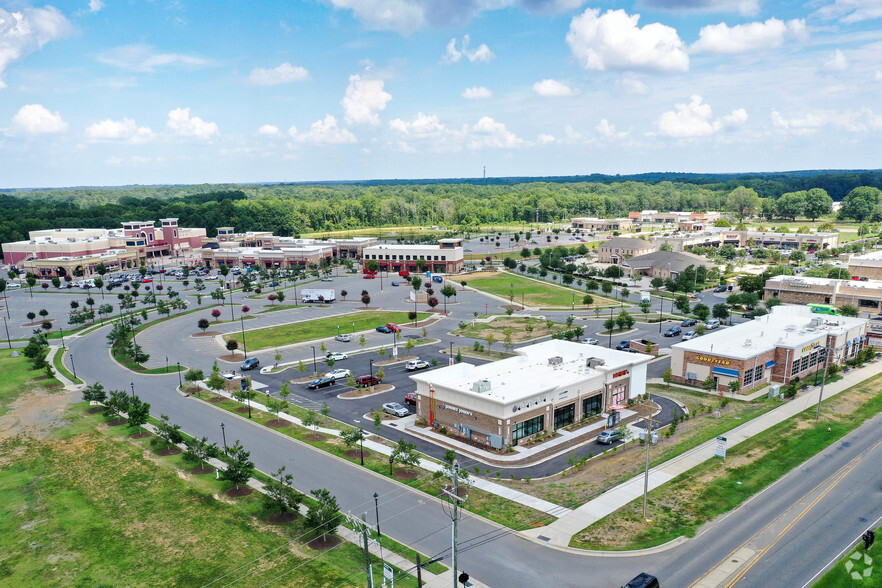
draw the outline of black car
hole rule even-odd
[[[714,292],[720,293],[718,292],[725,292],[727,291],[727,287],[723,285],[722,285],[715,287]]]
[[[627,585],[621,588],[659,588],[660,585],[656,577],[644,572],[632,579]]]
[[[630,348],[630,341],[622,341],[616,346],[616,350],[629,350]]]
[[[683,321],[682,321],[680,326],[683,327],[691,327],[697,325],[697,319],[688,318]]]
[[[375,331],[382,333],[391,333],[392,331],[390,328],[384,325],[383,325],[376,327]]]
[[[332,377],[323,376],[325,377],[320,377],[312,381],[307,384],[308,389],[316,389],[333,385],[335,383],[335,379]]]
[[[672,327],[670,328],[664,332],[664,337],[673,337],[681,335],[682,332],[680,327]]]
[[[755,316],[753,312],[746,312],[742,314],[742,318],[750,320],[752,320],[754,317]]]

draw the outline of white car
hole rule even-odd
[[[382,404],[383,408],[386,413],[399,417],[404,417],[410,415],[410,411],[402,405],[396,402]]]
[[[335,336],[335,340],[339,341],[340,342],[351,342],[351,335],[349,334],[339,334]]]
[[[415,371],[428,368],[430,365],[429,363],[423,360],[415,359],[417,360],[412,360],[408,361],[405,367],[407,371]]]
[[[586,344],[594,345],[598,345],[600,341],[594,338],[587,338],[581,340],[581,343]]]
[[[21,285],[17,283],[8,283],[6,287],[8,289],[20,289],[21,287]]]
[[[326,378],[327,377],[333,378],[336,382],[336,380],[345,380],[351,376],[351,370],[339,368],[331,371],[326,374]]]
[[[682,336],[682,341],[685,341],[693,339],[697,337],[698,336],[695,331],[686,331]]]
[[[329,360],[338,361],[348,359],[348,355],[344,353],[338,352],[328,352],[326,355],[326,359]]]

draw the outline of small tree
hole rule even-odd
[[[166,415],[161,415],[159,424],[156,426],[157,430],[157,435],[166,442],[166,449],[168,449],[174,444],[181,443],[183,440],[183,436],[179,429],[181,429],[180,425],[170,423],[169,417]]]
[[[416,467],[420,462],[420,456],[416,449],[416,445],[403,439],[399,439],[396,446],[393,449],[391,456],[392,462],[396,462],[408,467]]]
[[[200,370],[195,370],[191,369],[185,374],[184,379],[191,387],[196,387],[196,384],[204,379],[204,373]]]
[[[235,486],[237,491],[241,485],[246,485],[255,470],[255,464],[250,459],[250,452],[245,450],[237,439],[234,445],[229,450],[229,461],[226,469],[221,475],[222,479],[232,482]]]
[[[702,388],[707,391],[711,391],[715,390],[716,386],[715,380],[713,376],[709,376],[702,382]]]
[[[315,489],[310,492],[315,499],[314,503],[310,504],[306,517],[306,525],[314,530],[316,536],[321,535],[323,542],[327,541],[327,535],[334,535],[341,517],[338,504],[335,497],[326,489]]]
[[[82,393],[83,400],[87,402],[95,402],[103,404],[107,401],[107,394],[102,384],[96,382],[96,383],[90,385],[85,388]]]
[[[847,305],[840,306],[839,311],[842,316],[853,317],[857,317],[859,314],[859,309],[854,306],[845,304]]]
[[[266,509],[276,511],[280,513],[297,512],[303,499],[303,495],[292,487],[293,481],[293,475],[289,474],[285,474],[286,467],[283,466],[271,475],[271,479],[265,483],[264,488],[263,502]]]
[[[128,425],[131,427],[138,427],[139,432],[143,432],[142,428],[149,418],[150,404],[141,401],[139,397],[135,396],[129,398],[127,414],[128,416]]]
[[[732,395],[735,395],[740,390],[741,386],[741,385],[740,381],[736,379],[729,382],[728,386]]]
[[[346,447],[352,449],[359,445],[359,444],[365,437],[363,430],[356,428],[349,428],[340,432],[341,439]]]
[[[670,385],[673,379],[673,374],[671,369],[669,369],[664,372],[663,373],[662,377],[664,382],[666,383],[667,387],[670,387]]]
[[[211,315],[216,321],[217,322],[218,321],[220,316],[221,316],[221,311],[218,309],[214,309],[211,311]]]
[[[183,459],[192,463],[199,463],[201,469],[205,470],[205,461],[219,456],[220,452],[216,443],[209,443],[207,437],[200,439],[194,437],[185,441],[186,449],[183,455]]]
[[[370,304],[371,300],[371,298],[369,294],[363,294],[361,297],[361,301],[365,306],[366,307]]]
[[[200,318],[197,322],[197,326],[204,332],[210,326],[210,322],[208,319],[204,318]]]
[[[239,345],[237,340],[235,339],[229,339],[226,344],[226,348],[231,354],[235,354],[236,350],[237,350]]]

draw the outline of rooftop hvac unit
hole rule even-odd
[[[825,320],[821,317],[814,317],[809,321],[809,326],[814,327],[818,327],[822,325],[824,321]]]
[[[751,347],[752,343],[752,340],[750,339],[745,339],[744,346],[747,347]]]
[[[785,327],[785,331],[792,332],[793,332],[797,330],[797,326],[795,325],[788,325]]]
[[[487,392],[491,389],[491,385],[489,380],[483,379],[485,380],[480,380],[473,383],[472,387],[472,391],[476,393],[483,393]]]
[[[557,366],[562,365],[563,361],[563,357],[561,356],[553,356],[548,358],[548,365],[553,366]]]
[[[778,384],[774,384],[769,387],[768,397],[771,398],[777,398],[780,394],[780,385]]]
[[[590,368],[594,368],[596,367],[605,365],[605,360],[600,358],[593,357],[586,359],[586,367]]]

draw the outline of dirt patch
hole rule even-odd
[[[21,325],[22,327],[26,327],[41,326],[44,321],[52,322],[56,319],[50,318],[46,318],[48,319],[31,322]]]
[[[222,402],[227,399],[226,398],[221,396],[214,396],[210,398],[209,397],[208,402],[213,403],[218,403]]]
[[[404,469],[403,470],[394,471],[393,477],[398,480],[403,481],[411,481],[415,479],[420,475],[416,470]]]
[[[308,383],[314,379],[316,378],[309,376],[308,377],[304,377],[290,380],[291,383],[303,384]]]
[[[191,474],[196,475],[202,475],[214,473],[214,468],[208,467],[205,468],[201,467],[194,467],[190,472]]]
[[[373,387],[372,391],[370,387],[362,388],[339,394],[338,397],[345,399],[363,398],[389,391],[395,388],[389,384],[381,384]]]
[[[125,419],[116,419],[106,424],[111,427],[116,427],[124,425],[125,425],[129,422]]]
[[[238,362],[244,360],[244,355],[236,354],[230,354],[228,355],[221,356],[216,359],[223,361],[233,363]]]
[[[212,337],[222,335],[222,333],[218,331],[206,331],[202,332],[191,334],[191,337]]]
[[[232,488],[226,491],[226,495],[233,498],[238,497],[242,497],[250,495],[253,493],[253,489],[247,486],[243,486],[238,488]]]
[[[329,535],[324,538],[320,537],[314,539],[307,544],[311,549],[319,551],[325,551],[333,548],[340,544],[343,541],[338,537]]]
[[[176,447],[171,447],[169,448],[163,449],[156,451],[156,455],[163,456],[168,456],[180,454],[182,450]]]
[[[312,433],[304,436],[304,440],[315,442],[325,441],[326,435],[318,433]]]
[[[298,514],[292,511],[286,512],[279,512],[270,514],[267,518],[267,521],[273,524],[284,524],[296,520]]]
[[[267,421],[264,425],[271,427],[283,427],[291,424],[287,421],[282,419],[272,419],[274,420]]]
[[[43,439],[56,427],[64,424],[64,414],[69,403],[79,399],[79,393],[50,393],[44,390],[40,390],[23,394],[16,399],[7,413],[0,418],[0,439],[23,434],[36,439]],[[95,407],[101,411],[102,407]]]
[[[463,497],[467,496],[468,492],[468,488],[463,485],[457,487],[457,497]],[[442,491],[449,494],[453,494],[453,489],[451,485],[446,485]]]
[[[249,412],[249,409],[246,407],[240,407],[235,409],[235,412],[240,414],[244,414]]]
[[[148,432],[142,432],[134,434],[129,437],[133,439],[138,439],[147,438],[152,436],[152,434]]]
[[[99,406],[95,406],[95,407],[90,408],[85,412],[88,414],[93,414],[91,415],[97,414],[103,412],[104,408]]]

